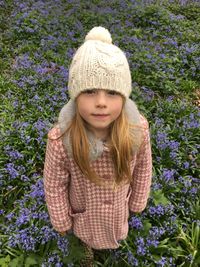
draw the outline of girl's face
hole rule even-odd
[[[91,90],[86,90],[80,94],[77,98],[77,107],[80,115],[84,120],[87,124],[88,128],[92,131],[97,138],[107,138],[109,131],[109,127],[112,122],[117,119],[120,114],[122,110],[123,104],[123,97],[118,93],[114,91],[109,90],[97,89],[89,89]]]

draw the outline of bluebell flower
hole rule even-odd
[[[5,212],[2,208],[0,211],[0,215],[4,214]]]
[[[194,188],[192,188],[188,191],[191,196],[194,195],[196,195],[198,192],[198,188],[192,187]]]
[[[7,165],[6,163],[6,168],[5,169],[8,173],[9,174],[11,179],[14,179],[18,177],[19,175],[19,173],[16,169],[15,165],[12,163],[8,163]]]
[[[109,252],[110,252],[112,257],[114,261],[116,261],[120,258],[121,254],[121,251],[119,250],[114,250],[110,249]]]
[[[157,182],[154,182],[152,185],[153,192],[154,191],[161,189],[163,188],[161,187],[163,187],[161,183]]]
[[[7,155],[9,156],[11,160],[23,159],[24,157],[25,156],[18,151],[13,149],[9,151],[7,151]]]
[[[18,245],[18,241],[14,235],[10,235],[8,238],[8,246],[12,248],[13,246],[13,248],[17,246]]]
[[[166,267],[164,266],[168,267],[168,265],[167,261],[165,257],[161,257],[161,259],[160,260],[156,262],[156,267]],[[167,264],[167,265],[166,266],[166,264]]]
[[[164,168],[163,171],[162,175],[161,176],[163,180],[167,183],[172,182],[174,182],[174,176],[177,172],[176,170],[172,169],[168,169]]]
[[[35,184],[31,185],[31,190],[30,194],[29,194],[31,198],[36,199],[42,199],[43,201],[44,197],[44,196],[43,180],[41,179],[39,179]]]
[[[35,251],[36,248],[35,248],[37,241],[37,239],[33,236],[34,228],[32,227],[28,227],[30,228],[27,228],[20,230],[19,231],[15,236],[18,244],[19,245],[26,251]]]
[[[190,162],[183,162],[183,168],[185,169],[189,169],[190,164],[188,163]]]
[[[41,239],[41,243],[44,244],[51,240],[55,239],[57,237],[57,233],[56,233],[48,226],[43,226],[42,228],[41,226],[40,232],[41,233],[39,233],[42,238]]]
[[[9,221],[11,221],[14,216],[15,216],[14,212],[11,212],[9,213],[4,217]]]
[[[162,131],[158,131],[156,134],[156,140],[158,148],[162,150],[166,149],[168,146],[168,137],[167,133]]]
[[[68,251],[69,247],[69,243],[66,237],[59,237],[57,241],[58,247],[61,251],[62,251],[63,255],[67,256],[69,253],[69,249]]]
[[[128,251],[127,255],[128,259],[127,257],[128,262],[130,265],[131,266],[139,266],[139,262],[138,261],[133,255],[131,251]]]
[[[165,210],[163,206],[162,205],[158,205],[156,206],[152,207],[154,206],[149,207],[149,214],[152,216],[160,217],[164,215],[165,214]]]
[[[149,235],[156,237],[154,238],[160,238],[164,233],[165,235],[165,229],[162,227],[152,226],[150,230],[149,231]]]
[[[142,256],[146,255],[148,251],[145,245],[145,242],[143,237],[137,237],[135,243],[137,247],[136,248],[137,254]]]
[[[46,259],[43,261],[42,266],[43,267],[52,267],[56,266],[58,267],[62,267],[64,266],[63,263],[62,263],[60,258],[59,255],[56,254],[56,252],[53,252],[48,254]]]
[[[30,218],[30,212],[29,210],[25,208],[26,209],[22,209],[21,208],[20,213],[17,219],[16,220],[16,224],[19,226],[23,225],[29,222]]]
[[[140,230],[143,228],[143,224],[140,218],[134,216],[133,215],[129,221],[130,228],[131,227],[135,229]]]
[[[146,246],[151,247],[151,246],[156,248],[159,244],[159,240],[153,239],[156,237],[152,237],[152,238],[146,240]]]

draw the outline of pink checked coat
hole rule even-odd
[[[113,178],[113,168],[114,168],[108,148],[103,145],[99,155],[94,156],[91,165],[99,176],[108,184],[108,187],[103,187],[90,182],[83,175],[73,159],[70,149],[62,138],[58,138],[65,129],[66,125],[66,119],[73,116],[73,103],[65,105],[61,111],[59,117],[59,125],[49,130],[46,151],[44,169],[44,186],[46,202],[52,225],[59,232],[67,231],[72,229],[75,235],[94,249],[114,249],[119,247],[119,240],[126,239],[128,232],[128,222],[129,212],[142,212],[146,206],[150,190],[152,171],[152,161],[148,122],[144,117],[140,115],[133,101],[132,100],[127,108],[131,120],[141,124],[143,128],[143,141],[137,154],[133,158],[131,162],[131,170],[133,179],[130,184],[124,184],[114,191],[109,187]]]

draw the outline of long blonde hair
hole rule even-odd
[[[126,113],[124,109],[125,100],[123,97],[123,107],[121,112],[118,118],[111,124],[110,129],[110,133],[108,146],[110,150],[110,154],[113,162],[114,168],[114,183],[117,187],[122,181],[130,182],[132,178],[131,176],[130,163],[135,153],[137,153],[142,141],[142,127],[138,125],[131,124],[128,120]],[[77,108],[77,111],[67,129],[59,138],[65,134],[69,134],[72,146],[72,151],[74,160],[79,167],[84,176],[92,182],[99,185],[105,185],[105,181],[100,178],[90,166],[89,153],[89,143],[87,135],[86,126],[85,122],[80,115]]]

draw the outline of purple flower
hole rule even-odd
[[[30,219],[30,211],[26,208],[21,210],[20,209],[20,213],[19,216],[16,221],[16,224],[19,226],[23,225],[28,223]]]
[[[128,263],[132,266],[139,266],[139,262],[138,261],[133,255],[131,251],[128,251],[127,255],[128,259]]]
[[[158,156],[156,156],[156,160],[159,162],[161,162],[162,158]]]
[[[21,178],[20,179],[25,182],[31,181],[30,180],[30,178],[25,175],[21,175]]]
[[[0,211],[0,215],[4,214],[5,212],[2,208]]]
[[[192,187],[194,188],[192,188],[188,191],[191,196],[193,195],[193,196],[197,194],[198,192],[198,188]]]
[[[37,242],[37,240],[33,235],[36,230],[35,227],[28,227],[30,228],[26,228],[19,231],[15,236],[16,239],[18,244],[26,251],[35,251],[35,247]]]
[[[171,139],[168,143],[168,147],[169,145],[170,149],[177,150],[178,149],[180,144],[179,143],[179,142],[172,140]]]
[[[177,173],[176,170],[172,169],[163,169],[163,174],[162,172],[161,178],[167,183],[171,181],[172,182],[174,182],[174,175]]]
[[[152,184],[152,188],[155,192],[157,190],[162,189],[162,184],[158,183],[159,182],[155,182]]]
[[[165,257],[161,257],[161,259],[160,260],[156,262],[156,266],[159,267],[165,267],[165,265],[167,267],[168,266],[166,258]],[[167,265],[166,265],[166,264],[167,264]]]
[[[8,163],[7,165],[6,163],[6,168],[5,169],[8,173],[9,174],[11,179],[14,179],[18,177],[19,175],[19,173],[16,169],[14,164],[12,163]]]
[[[57,235],[49,226],[44,226],[42,227],[41,228],[39,234],[42,238],[41,239],[41,244],[44,244],[51,240],[55,239]]]
[[[42,267],[49,267],[51,266],[62,267],[64,266],[62,262],[61,261],[60,257],[55,253],[57,252],[51,252],[53,253],[49,253],[47,256],[47,259],[44,260],[41,266]]]
[[[170,158],[173,160],[177,160],[179,155],[176,151],[171,151],[170,154]]]
[[[168,96],[166,100],[169,102],[172,102],[174,100],[174,96]]]
[[[144,239],[143,237],[137,237],[135,243],[137,247],[137,254],[142,256],[146,255],[147,251],[147,247],[146,249]]]
[[[166,55],[162,53],[159,55],[162,59],[166,58]]]
[[[183,162],[183,165],[184,169],[189,169],[189,164],[190,166],[189,162]]]
[[[154,97],[154,93],[152,89],[151,91],[151,89],[144,86],[142,86],[141,89],[145,98],[147,101],[151,101]]]
[[[154,207],[149,207],[149,213],[150,215],[160,217],[164,215],[165,214],[165,210],[163,206],[162,205],[158,205]]]
[[[109,253],[110,252],[112,257],[115,262],[119,259],[120,259],[121,253],[121,251],[119,250],[115,250],[109,249]]]
[[[11,235],[13,236],[9,236],[8,241],[9,248],[10,246],[12,248],[13,246],[13,248],[17,246],[18,242],[16,238],[14,237],[16,236]]]
[[[130,228],[131,227],[135,229],[140,230],[143,228],[143,224],[140,218],[134,216],[133,215],[129,221]]]
[[[69,253],[69,252],[68,248],[69,244],[68,240],[64,237],[59,237],[57,242],[58,246],[58,248],[62,251],[63,255],[67,256]]]
[[[11,221],[12,219],[15,215],[13,212],[11,212],[5,216],[6,218],[7,219],[9,220],[7,221]]]
[[[19,152],[15,150],[10,150],[12,151],[8,151],[7,154],[11,159],[12,160],[23,159],[24,157],[24,155],[23,155]]]
[[[162,150],[166,149],[168,145],[168,136],[166,132],[162,131],[158,131],[156,134],[156,139],[158,148]]]
[[[29,197],[39,200],[43,200],[44,198],[43,180],[42,179],[38,179],[40,180],[37,180],[36,184],[31,185],[31,191],[29,195],[31,196]]]
[[[146,245],[149,247],[155,247],[155,248],[159,245],[159,241],[154,239],[156,238],[154,237],[150,238],[152,239],[147,239],[146,241]]]

